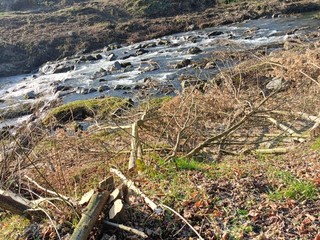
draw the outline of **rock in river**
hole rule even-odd
[[[189,48],[187,53],[190,54],[197,54],[203,51],[198,47],[191,47],[190,50]]]
[[[24,95],[25,100],[26,99],[35,99],[36,97],[36,95],[34,91],[31,91],[27,93]]]

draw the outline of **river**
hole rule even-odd
[[[318,39],[307,39],[307,34],[313,31],[319,31],[320,21],[312,18],[312,14],[297,16],[252,20],[225,26],[186,32],[121,47],[115,49],[105,48],[88,55],[79,54],[64,60],[44,64],[36,73],[32,74],[0,78],[0,113],[3,117],[0,127],[21,124],[31,116],[30,112],[26,111],[11,115],[6,113],[16,111],[19,107],[42,103],[41,106],[59,100],[65,103],[80,99],[87,99],[106,96],[130,97],[135,101],[154,96],[173,95],[181,91],[181,78],[207,80],[211,78],[222,69],[236,63],[232,62],[214,61],[217,52],[226,51],[236,52],[245,50],[249,51],[265,46],[267,53],[282,48],[284,42],[288,39],[301,39],[305,42],[310,42]],[[204,59],[212,65],[205,68],[196,65]]]

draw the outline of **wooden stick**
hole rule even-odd
[[[102,192],[98,192],[93,195],[87,207],[87,210],[82,216],[70,239],[71,240],[87,240],[91,230],[95,224],[98,219],[100,214],[107,202],[109,197],[109,193],[108,191],[104,191]]]
[[[144,232],[138,230],[131,227],[126,226],[122,224],[119,224],[111,222],[105,220],[104,223],[110,226],[118,228],[134,234],[136,234],[136,235],[141,237],[145,239],[146,238],[148,238],[148,234],[147,236]]]
[[[198,232],[194,229],[190,223],[177,212],[173,209],[163,204],[161,204],[161,206],[171,211],[175,214],[186,223],[199,238],[200,240],[204,240]]]
[[[133,181],[127,179],[119,170],[112,168],[109,171],[117,175],[123,182],[125,184],[129,187],[128,188],[135,192],[137,194],[144,198],[144,200],[153,211],[158,215],[160,215],[163,211],[163,209],[157,205],[149,198],[139,189],[135,186]]]
[[[132,129],[131,146],[131,154],[130,154],[128,170],[130,170],[136,167],[137,154],[138,142],[138,126],[137,122],[136,122],[132,124]]]

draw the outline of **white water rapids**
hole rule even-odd
[[[110,50],[102,50],[95,53],[100,55],[103,59],[87,61],[76,61],[82,56],[69,58],[66,62],[73,64],[74,69],[61,73],[50,73],[50,67],[58,63],[48,63],[41,67],[45,73],[40,73],[0,78],[0,111],[13,109],[22,104],[33,103],[40,101],[47,103],[60,98],[64,103],[80,99],[87,99],[102,96],[114,96],[138,98],[139,86],[145,85],[146,79],[152,79],[162,85],[171,87],[172,91],[165,94],[174,94],[182,89],[178,79],[180,75],[191,76],[196,76],[200,79],[208,79],[216,74],[218,70],[226,66],[221,62],[217,62],[217,67],[211,69],[201,70],[191,67],[193,63],[205,58],[213,59],[216,51],[235,51],[255,49],[265,45],[269,52],[280,46],[288,38],[304,37],[306,33],[316,30],[319,26],[319,20],[313,19],[308,16],[283,18],[251,20],[247,22],[171,35],[158,39],[151,40]],[[11,125],[15,125],[29,119],[27,114],[18,118],[4,119],[0,122],[0,127]],[[179,63],[190,58],[191,64],[180,68],[174,67]],[[194,47],[200,48],[201,52],[193,54],[189,50]],[[116,59],[107,60],[113,53]],[[155,97],[162,94],[158,92],[152,92]],[[142,53],[136,53],[142,49]],[[118,67],[118,63],[123,66]],[[26,95],[30,96],[26,100]]]

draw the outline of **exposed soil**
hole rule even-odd
[[[116,2],[102,1],[69,5],[62,9],[47,9],[30,12],[5,12],[0,14],[0,76],[13,75],[34,70],[46,61],[60,59],[78,52],[87,52],[102,48],[112,43],[129,43],[159,37],[170,34],[194,29],[198,29],[263,17],[269,17],[316,10],[320,9],[320,3],[308,0],[300,1],[273,1],[254,3],[242,3],[218,6],[199,12],[170,17],[150,18],[139,18],[131,16],[123,7],[122,1]]]

